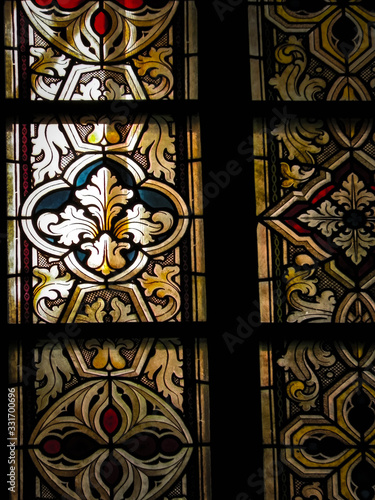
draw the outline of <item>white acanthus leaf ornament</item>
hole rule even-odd
[[[60,129],[59,124],[55,118],[45,117],[37,123],[36,134],[32,139],[33,148],[32,149],[32,165],[34,186],[40,183],[47,177],[51,180],[61,173],[61,160],[63,156],[69,155],[70,151],[69,146],[63,133]]]
[[[125,211],[125,216],[121,217],[125,207],[134,196],[134,191],[119,186],[117,177],[106,167],[102,167],[91,178],[91,182],[85,188],[75,191],[75,196],[84,208],[77,208],[73,205],[67,205],[61,214],[49,212],[43,213],[38,219],[37,224],[39,229],[45,234],[55,238],[59,237],[58,243],[70,248],[74,244],[84,251],[90,252],[87,262],[87,266],[106,276],[115,271],[123,268],[126,264],[125,257],[121,254],[121,250],[129,250],[135,244],[145,245],[154,242],[154,237],[167,231],[173,226],[173,216],[164,210],[152,214],[141,203]]]
[[[69,273],[60,276],[58,265],[53,265],[50,269],[46,268],[35,268],[33,272],[34,277],[38,279],[38,283],[34,290],[33,295],[34,310],[43,321],[50,323],[56,323],[65,304],[65,300],[68,296],[74,282]],[[57,300],[59,302],[53,306],[49,306],[49,303]]]
[[[139,145],[141,154],[149,155],[149,172],[158,179],[164,176],[165,180],[171,184],[175,184],[175,161],[167,159],[166,153],[173,159],[176,152],[175,143],[175,137],[170,132],[171,122],[171,118],[167,116],[152,116],[149,121],[147,130],[143,135]]]
[[[36,95],[47,100],[54,100],[62,82],[62,79],[65,75],[70,63],[69,59],[63,54],[57,55],[51,47],[30,47],[30,54],[36,58],[31,67],[32,72],[31,77],[31,86]],[[44,77],[51,77],[57,81],[48,82]]]

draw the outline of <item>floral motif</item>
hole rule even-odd
[[[283,143],[288,152],[288,160],[296,160],[304,164],[315,164],[315,156],[322,151],[322,146],[327,144],[329,140],[329,135],[323,128],[323,121],[319,119],[313,119],[294,117],[284,119],[277,123],[271,132],[277,139]]]
[[[48,409],[37,424],[30,440],[30,457],[50,486],[69,498],[99,498],[106,500],[113,498],[162,498],[164,492],[170,488],[185,468],[192,453],[192,439],[186,426],[174,407],[142,385],[126,379],[104,380],[93,379],[75,387],[66,393]]]
[[[299,254],[295,260],[295,265],[288,268],[284,276],[286,285],[285,289],[286,293],[286,298],[292,309],[288,316],[287,321],[292,323],[295,322],[299,323],[304,321],[313,322],[322,322],[331,320],[336,303],[336,299],[334,293],[330,290],[324,290],[319,296],[316,284],[318,280],[314,275],[316,270],[314,261],[307,254]]]
[[[134,61],[135,66],[138,68],[138,72],[140,76],[148,75],[157,81],[160,80],[160,83],[152,83],[144,82],[144,85],[148,92],[150,99],[160,99],[169,94],[173,87],[173,76],[172,67],[168,60],[172,55],[172,47],[161,47],[157,49],[151,47],[148,56],[139,55]]]
[[[38,30],[42,32],[46,40],[62,51],[82,61],[94,63],[121,61],[139,52],[156,39],[169,24],[179,4],[176,0],[172,1],[162,0],[155,5],[153,1],[149,9],[148,2],[144,0],[114,0],[105,2],[77,0],[57,0],[57,4],[51,0],[22,0],[23,8],[30,21]],[[46,8],[53,11],[53,15],[46,15]]]
[[[80,123],[85,126],[90,126],[91,129],[87,137],[87,142],[91,144],[99,144],[103,146],[110,144],[117,144],[121,139],[120,133],[116,130],[116,125],[125,125],[127,122],[127,118],[123,116],[114,117],[102,116],[98,119],[93,115],[89,115],[81,118]]]
[[[59,237],[58,243],[68,247],[76,244],[82,250],[90,253],[86,263],[90,268],[107,275],[124,267],[126,262],[121,250],[128,250],[138,244],[145,245],[154,242],[154,237],[164,233],[172,227],[173,217],[169,212],[160,211],[153,214],[139,203],[128,209],[125,216],[117,217],[124,214],[124,208],[134,196],[134,190],[123,188],[117,184],[118,180],[107,167],[103,167],[91,178],[91,182],[86,188],[75,191],[75,196],[87,210],[68,204],[60,214],[49,212],[43,213],[37,221],[38,227],[44,234],[55,238]]]
[[[68,142],[62,132],[56,119],[47,116],[40,120],[38,124],[38,130],[37,134],[32,140],[33,147],[32,152],[32,163],[34,186],[40,183],[47,177],[51,179],[61,172],[61,158],[69,155],[70,151]]]
[[[312,408],[316,407],[316,402],[318,398],[320,387],[315,371],[319,370],[322,366],[329,367],[333,365],[336,360],[331,351],[325,349],[323,343],[319,341],[312,343],[308,341],[292,341],[289,345],[287,351],[283,357],[278,360],[278,364],[283,367],[287,371],[291,371],[296,379],[289,382],[287,388],[287,393],[289,398],[300,406],[305,412]]]
[[[326,237],[331,237],[336,234],[338,235],[333,238],[333,243],[344,249],[347,256],[351,259],[354,264],[359,264],[367,254],[370,247],[375,246],[375,237],[374,233],[375,225],[375,207],[368,206],[375,201],[375,194],[368,190],[365,186],[364,182],[360,180],[356,174],[351,173],[342,184],[342,188],[338,191],[334,192],[331,197],[339,206],[335,205],[331,200],[324,200],[318,208],[309,210],[298,217],[299,220],[306,223],[311,227],[315,227]]]
[[[137,322],[138,318],[136,314],[132,313],[132,304],[124,304],[118,297],[114,297],[110,302],[111,311],[110,309],[109,315],[106,310],[106,302],[100,297],[92,304],[86,304],[84,309],[85,313],[78,314],[75,319],[75,322],[80,323],[102,323],[109,321],[109,317],[111,317],[113,323],[120,322]]]
[[[60,342],[52,341],[48,341],[39,345],[42,349],[41,353],[40,360],[36,365],[36,384],[43,382],[36,390],[37,400],[37,412],[41,411],[48,405],[50,400],[55,398],[63,391],[64,379],[69,382],[72,378],[73,372],[70,362],[65,356],[63,350],[63,346]]]
[[[160,299],[167,299],[167,304],[155,304],[150,301],[150,306],[158,319],[161,320],[171,319],[179,311],[181,302],[180,295],[180,287],[176,281],[179,276],[179,266],[167,266],[163,267],[156,263],[153,274],[143,273],[142,278],[139,278],[140,284],[144,287],[146,296],[152,297],[151,296],[155,295]]]
[[[175,155],[176,151],[174,137],[170,135],[169,131],[172,121],[170,116],[153,116],[149,121],[147,129],[143,135],[139,144],[141,154],[149,154],[149,172],[157,178],[161,178],[163,175],[167,182],[174,184],[175,174],[175,162],[171,161],[166,158],[166,152],[170,155]]]
[[[149,361],[144,372],[150,380],[155,380],[159,392],[162,392],[164,397],[170,397],[173,405],[177,408],[183,411],[183,387],[179,384],[183,377],[183,364],[181,356],[181,343],[179,339],[159,339],[156,344],[156,353]]]

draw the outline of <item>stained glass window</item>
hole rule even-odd
[[[5,27],[4,36],[7,111],[6,122],[7,323],[16,340],[10,340],[8,390],[9,491],[11,499],[73,499],[160,498],[164,500],[211,499],[208,350],[206,340],[189,326],[206,321],[206,308],[201,137],[198,92],[198,52],[197,11],[195,3],[172,0],[8,0],[3,3]],[[160,323],[169,323],[173,329],[162,329]]]
[[[24,0],[18,1],[6,0],[5,5],[5,56],[7,79],[6,98],[28,98],[33,100],[66,101],[98,100],[103,101],[126,100],[197,99],[197,48],[196,13],[194,2],[186,2],[180,8],[177,0],[114,0],[110,1],[62,0]]]
[[[8,84],[7,97],[21,97],[27,101],[70,101],[63,113],[41,114],[32,120],[21,117],[9,120],[7,132],[8,137],[9,299],[9,322],[14,323],[34,322],[177,321],[205,320],[205,297],[199,116],[172,112],[154,114],[147,106],[139,107],[136,100],[189,100],[197,97],[196,58],[196,11],[192,1],[179,6],[176,1],[146,2],[9,2],[5,3],[7,31],[6,44]],[[82,101],[84,111],[78,116],[71,102]],[[109,107],[95,107],[95,103],[110,103]]]
[[[375,424],[372,325],[375,317],[374,260],[374,216],[375,202],[373,105],[374,97],[374,5],[370,2],[280,0],[268,2],[250,0],[247,4],[249,17],[251,97],[256,109],[253,119],[253,155],[258,266],[259,312],[263,328],[259,345],[263,459],[263,500],[294,499],[351,499],[373,498],[375,469],[373,434]]]
[[[5,35],[6,95],[13,105],[7,113],[7,267],[9,336],[19,334],[10,351],[9,399],[17,440],[9,452],[16,462],[17,495],[26,492],[36,498],[131,498],[135,495],[172,500],[208,499],[212,497],[240,500],[372,499],[374,486],[374,385],[372,325],[375,313],[374,256],[375,181],[374,176],[374,7],[369,0],[213,0],[107,0],[16,0],[5,2]],[[209,287],[206,319],[205,279]],[[197,17],[200,21],[199,67]],[[207,265],[204,260],[203,213]]]

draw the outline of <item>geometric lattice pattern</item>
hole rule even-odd
[[[295,499],[334,499],[357,500],[374,497],[375,484],[375,393],[374,344],[367,340],[360,327],[375,321],[375,230],[374,123],[371,114],[362,111],[374,101],[374,64],[375,58],[374,5],[366,0],[343,1],[333,0],[311,2],[282,0],[271,2],[249,0],[248,4],[252,101],[265,104],[266,111],[253,118],[254,156],[254,180],[256,200],[260,312],[262,322],[285,325],[285,340],[260,341],[261,401],[263,434],[264,500]],[[299,326],[320,324],[308,339],[302,338]],[[343,324],[355,324],[348,337]],[[328,329],[332,335],[323,341]]]
[[[342,0],[318,1],[311,3],[301,0],[278,0],[274,2],[249,0],[249,21],[251,76],[251,88],[253,100],[269,101],[369,101],[373,99],[375,86],[373,64],[375,47],[374,32],[375,11],[372,2],[365,0],[356,0],[349,2]]]
[[[265,476],[265,499],[273,500],[277,498],[306,498],[355,500],[372,497],[375,485],[375,444],[374,440],[375,424],[375,392],[374,345],[370,343],[350,342],[305,341],[263,343],[260,348],[262,409],[264,454],[264,462],[267,469]]]
[[[321,322],[344,323],[373,321],[375,317],[374,289],[375,227],[374,131],[372,118],[345,115],[345,103],[372,101],[375,82],[373,70],[374,49],[374,9],[368,2],[316,2],[311,6],[304,2],[280,1],[274,3],[249,2],[250,51],[253,99],[267,102],[284,103],[273,108],[270,118],[254,119],[254,172],[257,214],[261,223],[258,228],[259,275],[262,322]],[[322,102],[341,104],[342,114],[330,116]],[[288,109],[288,103],[304,102],[304,114]],[[314,113],[314,102],[317,106],[318,113]]]
[[[339,119],[301,118],[297,116],[286,116],[282,122],[278,121],[272,129],[258,119],[254,124],[259,142],[256,147],[259,155],[255,161],[255,178],[257,194],[257,214],[262,222],[258,227],[259,270],[262,322],[322,322],[345,323],[374,321],[375,315],[375,291],[373,285],[375,269],[375,199],[374,158],[371,145],[374,133],[372,119]]]

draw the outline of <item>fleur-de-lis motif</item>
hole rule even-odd
[[[134,196],[134,191],[120,186],[117,177],[106,167],[102,167],[91,178],[91,182],[84,188],[75,191],[75,196],[86,210],[70,204],[59,214],[48,212],[42,214],[37,221],[38,227],[44,234],[54,238],[59,237],[58,243],[68,247],[77,246],[82,250],[90,253],[86,263],[90,268],[107,275],[124,267],[126,262],[121,250],[129,250],[135,245],[145,245],[154,242],[154,237],[163,234],[173,226],[173,217],[169,212],[160,211],[153,214],[139,202],[124,212],[124,208]]]

